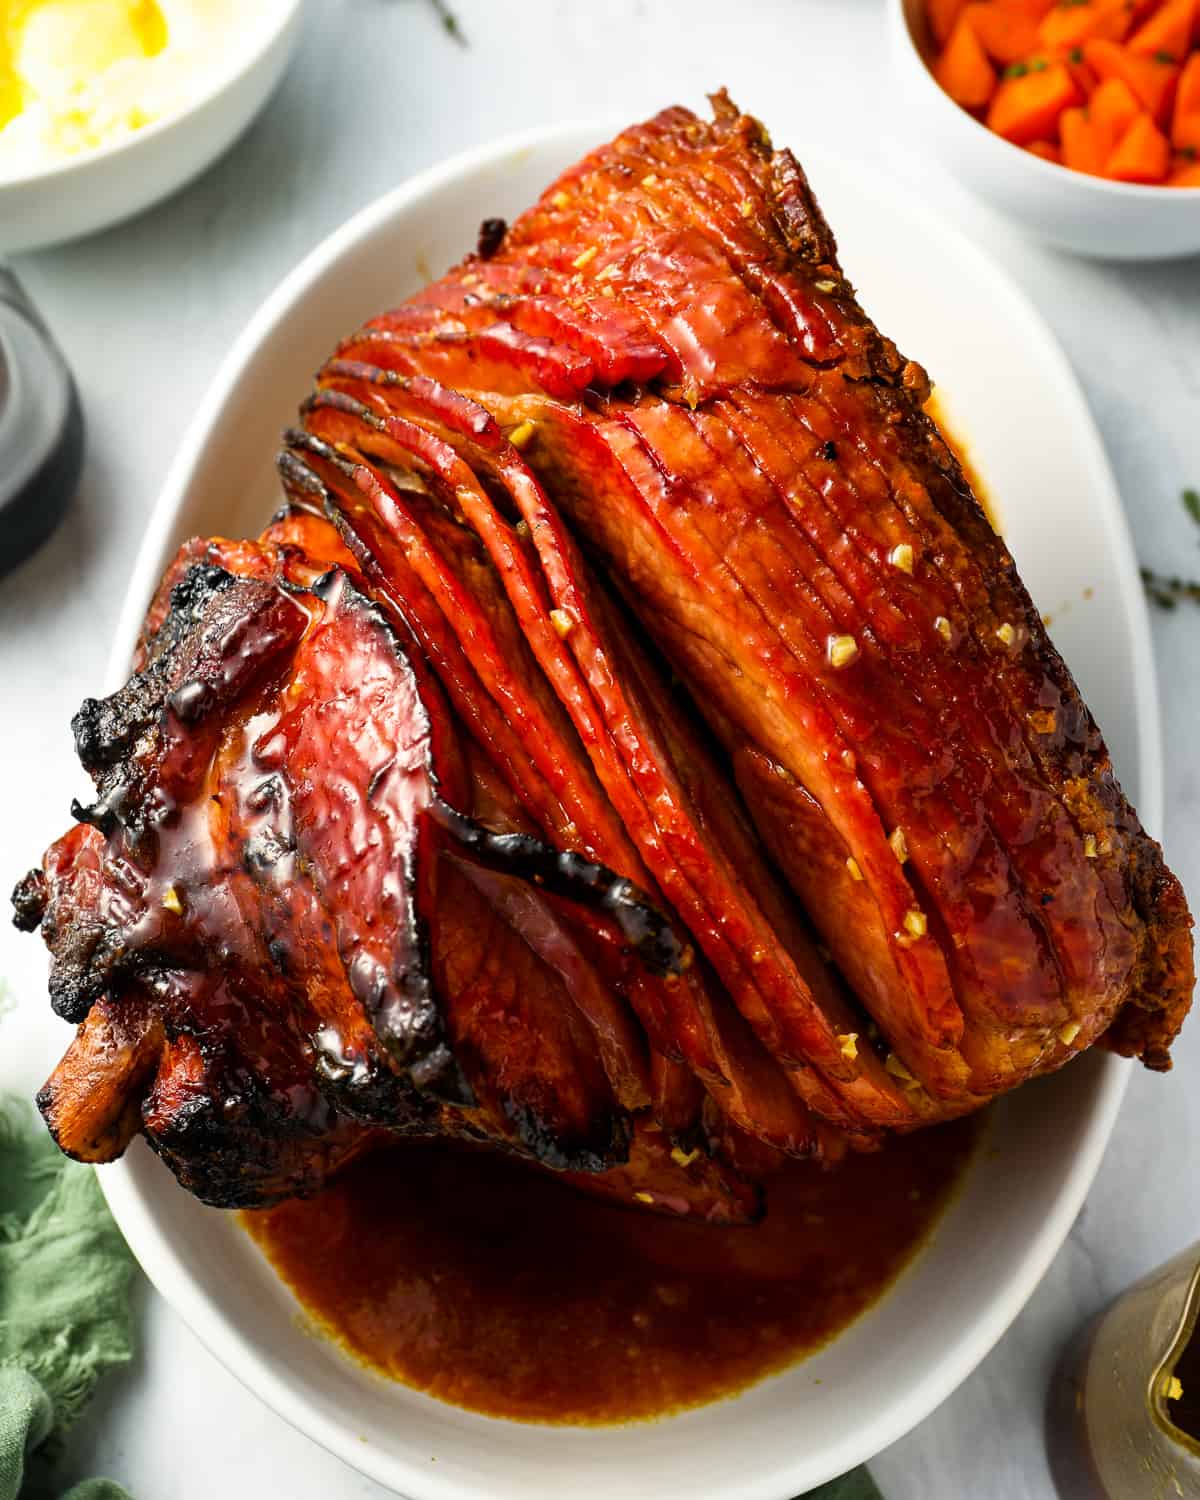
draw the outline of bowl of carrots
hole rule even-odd
[[[1154,259],[1200,252],[1200,0],[891,0],[894,51],[905,94],[906,113],[933,152],[966,186],[1041,238],[1077,253],[1113,259]]]

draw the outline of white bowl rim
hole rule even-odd
[[[167,541],[215,418],[258,348],[317,279],[353,245],[427,193],[517,152],[563,140],[602,142],[623,126],[609,118],[524,130],[456,155],[414,176],[362,209],[308,253],[266,298],[223,360],[189,426],[150,518],[120,617],[107,673],[109,689],[123,683],[147,602],[162,572]],[[472,1500],[472,1492],[432,1470],[358,1442],[349,1429],[292,1390],[276,1375],[267,1352],[252,1343],[178,1265],[176,1251],[124,1162],[96,1171],[110,1208],[148,1278],[206,1348],[251,1392],[282,1418],[353,1468],[391,1489],[437,1500]],[[824,1454],[831,1478],[896,1442],[933,1411],[971,1374],[1022,1310],[1062,1246],[1096,1176],[1129,1081],[1132,1064],[1111,1055],[1096,1056],[1097,1076],[1086,1143],[1073,1160],[1055,1207],[1034,1236],[1002,1295],[995,1295],[947,1347],[941,1363],[884,1409],[851,1429]],[[1071,366],[1041,313],[981,247],[922,203],[907,202],[909,211],[934,223],[948,253],[971,258],[978,272],[1001,286],[1057,369],[1064,400],[1074,406],[1093,435],[1095,499],[1113,536],[1116,565],[1130,609],[1139,756],[1138,805],[1150,830],[1161,828],[1163,804],[1162,754],[1159,703],[1148,615],[1140,585],[1130,531],[1099,434]],[[749,1474],[738,1500],[775,1500],[813,1482],[810,1474],[784,1467],[760,1478]],[[855,164],[859,176],[873,177],[882,198],[894,193],[880,172]],[[502,1434],[506,1420],[491,1419]],[[549,1441],[559,1429],[545,1427]]]
[[[1177,200],[1194,208],[1197,200],[1190,197],[1190,193],[1200,193],[1200,188],[1193,189],[1154,184],[1125,183],[1095,176],[1040,157],[997,134],[956,103],[937,83],[914,36],[905,11],[905,0],[888,0],[893,27],[932,89],[955,116],[965,121],[977,135],[1004,149],[1010,161],[1020,158],[1049,183],[1051,177],[1061,185],[1065,172],[1085,191],[1094,191],[1097,196],[1143,200],[1150,198],[1162,202]],[[1188,251],[1179,251],[1180,258],[1186,258]]]
[[[253,70],[297,17],[306,0],[275,0],[277,15],[272,25],[260,28],[255,46],[246,54],[231,48],[220,66],[214,69],[206,85],[181,108],[171,110],[126,136],[74,154],[63,161],[6,174],[0,169],[0,200],[7,188],[25,188],[60,182],[65,186],[69,179],[98,165],[143,148],[211,103]]]

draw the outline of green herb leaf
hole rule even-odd
[[[1167,64],[1174,64],[1177,60],[1174,54],[1161,48],[1153,54],[1153,60],[1160,63]]]
[[[1068,54],[1069,61],[1074,64],[1079,64],[1083,62],[1084,55],[1081,47],[1073,47]]]
[[[448,0],[429,0],[429,3],[445,33],[457,43],[464,48],[469,45],[466,36],[456,15],[450,7]]]
[[[1182,491],[1182,502],[1187,512],[1195,524],[1200,525],[1200,492],[1190,487]]]
[[[1009,78],[1017,78],[1025,76],[1029,73],[1030,69],[1029,64],[1022,62],[1018,62],[1008,65],[1004,70],[1004,77]]]
[[[1146,594],[1152,603],[1164,610],[1175,610],[1181,598],[1200,605],[1200,583],[1177,577],[1168,577],[1157,573],[1150,569],[1141,568],[1141,576]]]

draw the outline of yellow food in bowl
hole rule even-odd
[[[196,98],[228,56],[229,39],[238,25],[234,0],[0,0],[0,178],[56,165],[73,156],[120,140],[167,114],[176,112]]]

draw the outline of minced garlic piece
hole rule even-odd
[[[749,218],[753,212],[753,202],[748,198],[741,201],[739,208],[740,213],[743,218]]]
[[[509,433],[509,441],[514,447],[521,449],[527,444],[534,434],[536,425],[531,421],[525,420]]]
[[[948,643],[951,639],[952,635],[952,630],[949,620],[943,616],[938,616],[934,622],[934,628]]]
[[[700,1154],[699,1147],[686,1152],[676,1145],[670,1152],[672,1160],[681,1167],[688,1167]]]
[[[549,618],[556,632],[563,638],[569,635],[575,624],[575,620],[569,611],[558,608],[550,610]]]
[[[838,1034],[837,1039],[841,1053],[848,1061],[853,1061],[857,1058],[858,1052],[857,1043],[858,1033]]]
[[[832,280],[820,280],[814,283],[816,289],[824,293],[833,293],[836,289],[836,285]]]
[[[1087,859],[1096,859],[1098,851],[1096,837],[1090,834],[1085,836],[1084,843],[1084,854]]]
[[[649,189],[655,187],[658,183],[659,179],[655,173],[652,172],[645,175],[641,180],[641,187]]]
[[[1167,1400],[1177,1401],[1183,1398],[1183,1386],[1181,1380],[1176,1376],[1169,1376],[1165,1383],[1165,1396]]]
[[[859,647],[853,635],[841,635],[829,637],[827,648],[829,662],[836,669],[841,669],[853,663],[859,655]]]
[[[643,1203],[653,1204],[654,1200],[653,1195],[647,1192],[639,1191],[633,1195],[636,1200]]]
[[[917,1082],[913,1075],[895,1053],[889,1053],[884,1064],[886,1071],[904,1082],[913,1084]]]
[[[906,913],[903,920],[905,929],[914,940],[925,936],[927,929],[927,919],[924,913],[918,908],[910,908]]]
[[[1011,623],[1005,622],[998,627],[995,633],[998,639],[1006,646],[1011,647],[1016,639],[1016,632]]]
[[[1079,1034],[1081,1030],[1081,1024],[1074,1020],[1065,1024],[1059,1029],[1058,1036],[1063,1045],[1070,1046]]]
[[[515,528],[518,535],[524,539],[528,539],[531,534],[530,528],[527,522],[523,518],[517,521]]]
[[[860,866],[854,857],[850,855],[845,862],[846,868],[852,880],[856,882],[862,882],[864,879]]]
[[[906,837],[902,828],[898,827],[888,836],[888,841],[898,861],[902,864],[907,861],[909,853]]]
[[[599,246],[593,245],[587,248],[583,251],[573,260],[572,265],[575,270],[583,270],[599,253]]]
[[[161,900],[162,907],[176,915],[183,915],[183,904],[175,887],[173,884],[166,887]]]
[[[841,757],[842,764],[847,770],[852,772],[856,770],[856,754],[851,750],[848,749],[842,752]]]
[[[1027,719],[1032,729],[1038,734],[1049,734],[1054,732],[1057,724],[1056,715],[1053,710],[1035,710],[1028,714]]]
[[[914,552],[911,544],[903,543],[897,545],[890,551],[888,559],[892,566],[906,573],[912,574],[914,563]]]
[[[552,196],[551,202],[554,207],[560,210],[566,209],[569,205],[571,200],[569,195],[565,190],[560,190]]]

